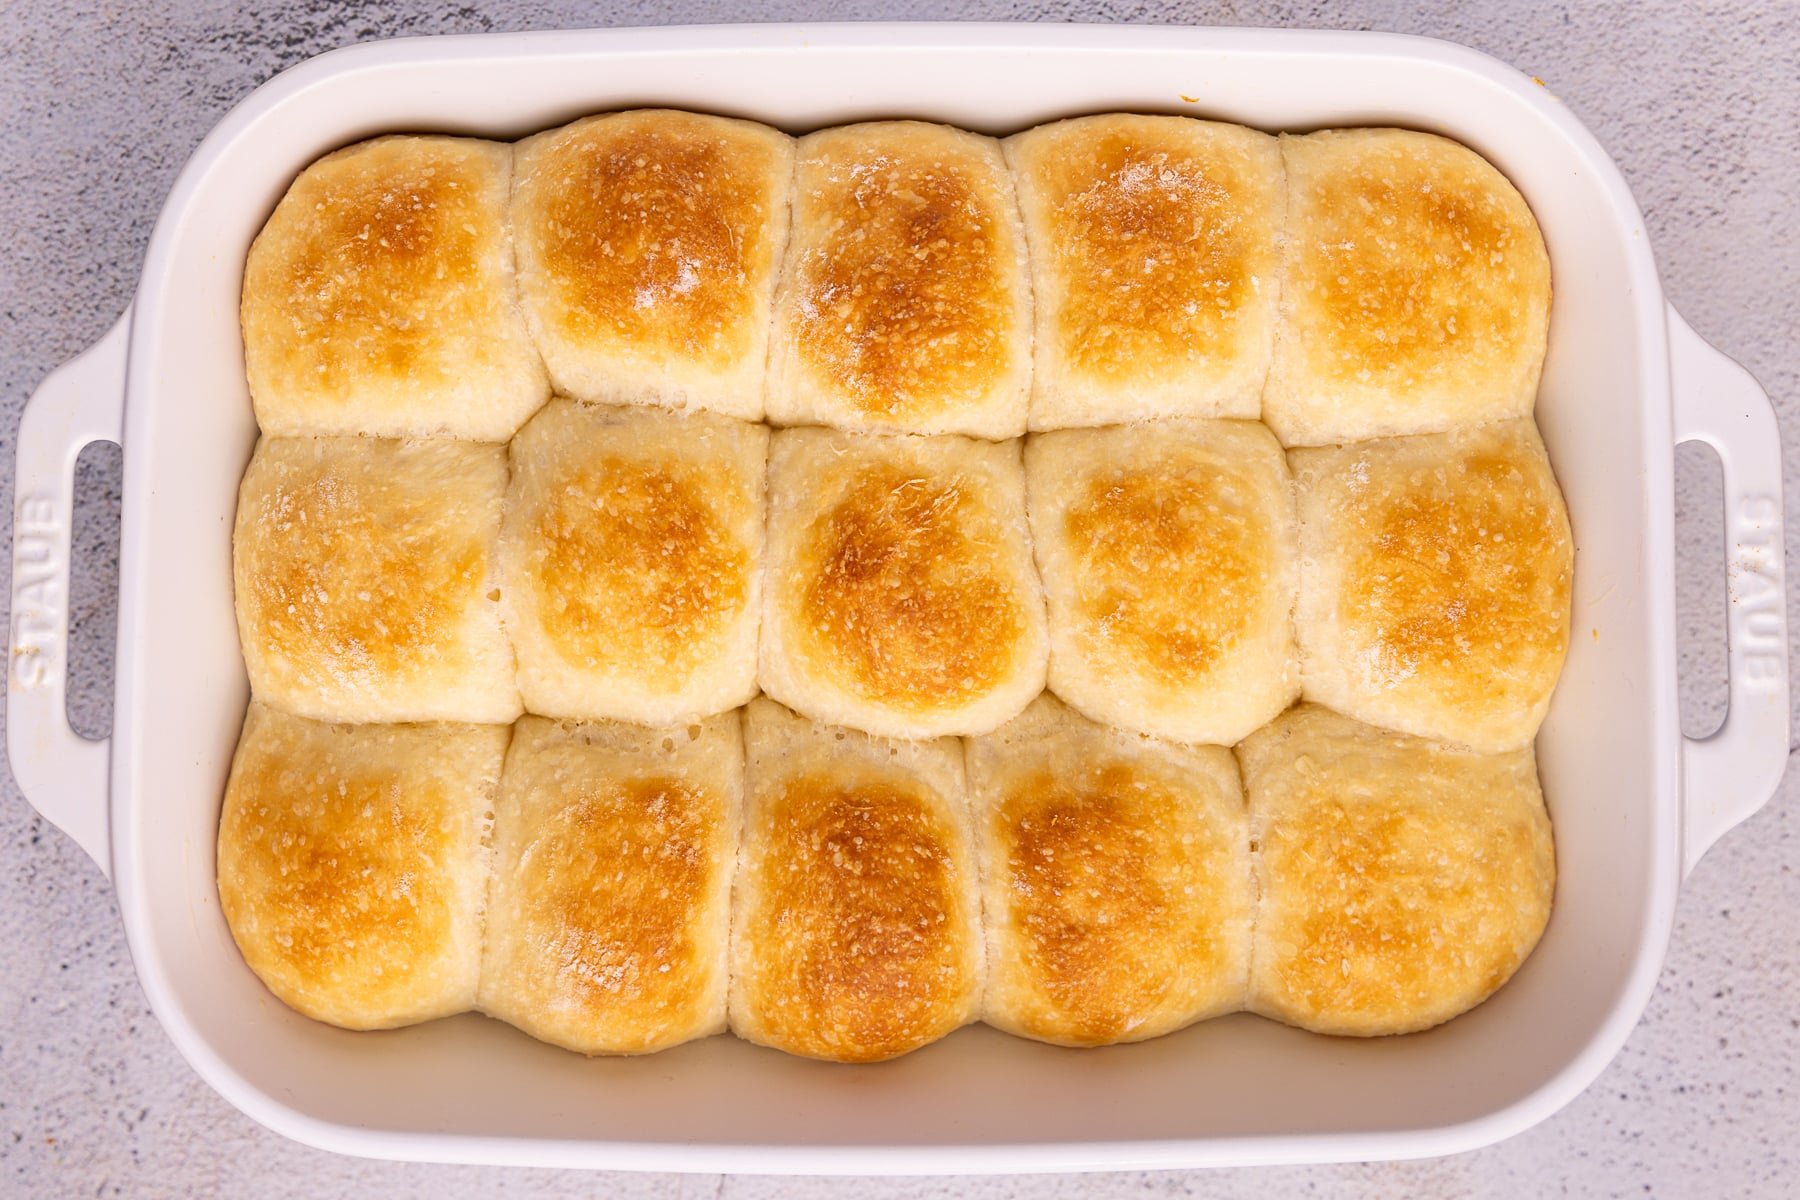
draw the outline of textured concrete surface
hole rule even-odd
[[[1512,0],[1427,5],[1369,0],[1348,3],[866,2],[745,5],[689,0],[634,4],[531,3],[443,6],[408,0],[372,6],[316,0],[287,3],[13,0],[0,27],[0,449],[9,496],[18,410],[40,377],[98,337],[129,301],[152,222],[183,160],[232,103],[283,67],[331,47],[395,34],[753,19],[975,18],[1146,21],[1386,29],[1464,41],[1541,77],[1589,124],[1622,165],[1644,210],[1669,294],[1698,330],[1759,375],[1783,413],[1790,497],[1800,496],[1800,240],[1793,236],[1800,183],[1800,23],[1783,0],[1587,6]],[[1667,965],[1643,1022],[1605,1075],[1569,1108],[1531,1132],[1488,1150],[1439,1161],[1276,1170],[858,1183],[857,1193],[918,1197],[1241,1195],[1448,1196],[1792,1196],[1800,1178],[1800,786],[1793,771],[1772,805],[1709,854],[1684,889]],[[149,1013],[133,973],[109,884],[66,838],[35,816],[6,778],[0,825],[0,1195],[581,1195],[601,1190],[627,1197],[824,1195],[833,1184],[749,1178],[612,1176],[382,1164],[339,1158],[285,1142],[239,1115],[190,1073]],[[1683,704],[1689,732],[1709,730],[1723,714],[1720,484],[1708,456],[1685,449],[1679,456]],[[79,666],[72,707],[88,732],[108,727],[119,458],[110,449],[83,460],[74,647]]]

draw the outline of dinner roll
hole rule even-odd
[[[1090,718],[1183,741],[1232,744],[1282,711],[1299,692],[1291,619],[1299,576],[1290,476],[1280,446],[1263,426],[1245,420],[1177,419],[1163,422],[1032,435],[1024,452],[1032,536],[1048,602],[1050,643],[1049,687]]]
[[[1274,359],[1263,401],[1263,417],[1286,445],[1314,445],[1450,429],[1531,414],[1545,352],[1551,285],[1548,257],[1539,229],[1523,198],[1493,166],[1463,145],[1423,132],[1373,128],[1330,131],[1282,139],[1288,182],[1287,249]]]
[[[308,1017],[351,1029],[390,1028],[462,1012],[476,1001],[487,868],[484,844],[509,731],[504,725],[337,725],[312,722],[252,701],[230,772],[218,835],[217,872],[222,913],[247,964],[280,1000]]]
[[[1035,368],[1029,417],[1032,430],[1101,425],[1165,416],[1257,417],[1270,359],[1278,294],[1279,240],[1285,203],[1281,154],[1276,138],[1245,127],[1172,116],[1109,114],[1060,121],[1014,136],[1004,146],[1017,183],[1035,282]]]
[[[256,417],[265,435],[276,436],[348,434],[453,437],[502,442],[550,395],[544,367],[529,340],[518,301],[506,208],[512,170],[511,146],[468,138],[395,136],[364,142],[328,155],[301,172],[252,245],[245,268],[241,312],[246,369]]]
[[[729,713],[696,725],[654,728],[607,722],[565,724],[530,716],[518,723],[501,782],[494,832],[494,859],[479,996],[479,1007],[541,1039],[583,1053],[641,1053],[659,1050],[725,1029],[730,895],[742,798],[743,758],[739,714]]]
[[[760,124],[686,112],[645,110],[593,116],[519,142],[511,214],[516,233],[520,284],[531,330],[558,391],[588,401],[702,408],[750,420],[761,419],[771,293],[786,239],[793,155],[792,138]]]
[[[1146,1039],[1243,1006],[1249,965],[1252,893],[1246,809],[1235,761],[1225,748],[1180,746],[1092,724],[1047,695],[994,734],[968,742],[967,760],[982,878],[989,969],[982,1019],[1010,1033],[1065,1045],[1088,1046]]]
[[[933,438],[861,436],[817,429],[777,431],[770,449],[770,514],[759,678],[764,692],[815,719],[892,737],[915,738],[986,733],[1018,713],[1044,687],[1047,643],[1043,600],[1027,533],[1019,447],[947,436]]]
[[[1428,1029],[1477,1005],[1507,981],[1534,947],[1549,916],[1555,873],[1551,833],[1530,748],[1488,756],[1363,725],[1315,705],[1294,709],[1237,747],[1248,792],[1258,891],[1249,1006],[1266,1016],[1321,1033],[1360,1037]]]
[[[1298,495],[1302,573],[1297,623],[1305,695],[1355,718],[1396,730],[1461,743],[1486,753],[1525,747],[1542,724],[1568,645],[1573,550],[1564,503],[1534,423],[1526,418],[1465,431],[1291,452]]]
[[[452,441],[398,441],[354,438],[264,439],[258,445],[241,484],[234,533],[235,602],[240,643],[254,696],[266,703],[315,719],[364,722],[446,720],[507,724],[521,713],[512,655],[500,623],[494,555],[507,476],[503,447]]]
[[[770,356],[769,419],[778,424],[824,424],[853,430],[964,434],[994,439],[1017,437],[1025,428],[1030,366],[1030,292],[1026,249],[1012,184],[997,141],[948,127],[907,121],[852,125],[807,135],[798,145],[792,245],[783,266]]]
[[[654,724],[688,721],[737,707],[754,695],[763,544],[763,498],[768,432],[764,427],[706,413],[685,414],[642,408],[593,408],[558,398],[522,430],[511,446],[512,475],[500,552],[504,614],[518,655],[520,691],[530,712],[572,718],[605,717]]]
[[[815,724],[761,697],[746,709],[747,807],[734,899],[730,1020],[733,1031],[749,1041],[805,1056],[847,1062],[874,1062],[910,1052],[976,1018],[981,984],[980,902],[965,794],[962,747],[955,741],[893,742]]]

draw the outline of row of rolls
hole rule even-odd
[[[903,741],[815,723],[768,699],[685,727],[525,718],[511,726],[328,724],[251,705],[226,794],[217,859],[223,910],[247,962],[278,997],[303,1014],[352,1029],[390,1028],[477,1009],[546,1041],[588,1054],[649,1053],[722,1031],[791,1053],[847,1063],[892,1059],[978,1019],[1020,1036],[1077,1047],[1141,1040],[1243,1009],[1321,1033],[1364,1036],[1425,1030],[1475,1005],[1512,976],[1545,927],[1555,877],[1549,827],[1530,749],[1493,755],[1377,729],[1311,704],[1294,708],[1231,750],[1143,737],[1091,722],[1046,695],[990,736]]]
[[[1573,545],[1559,490],[1531,420],[1285,452],[1258,422],[1193,418],[1031,435],[1024,443],[767,428],[710,414],[587,405],[554,400],[506,447],[445,439],[263,438],[243,481],[235,534],[236,606],[252,693],[268,704],[321,721],[509,723],[522,714],[660,725],[701,719],[745,705],[759,691],[814,719],[899,739],[987,735],[1046,689],[1096,721],[1184,742],[1232,746],[1303,696],[1369,723],[1495,753],[1529,745],[1546,711],[1568,646]]]
[[[1001,140],[922,121],[871,122],[794,137],[752,122],[665,109],[595,115],[513,144],[436,136],[390,136],[344,148],[307,167],[277,206],[247,256],[241,311],[249,389],[261,430],[273,436],[365,435],[506,441],[553,393],[603,404],[651,404],[791,425],[1007,440],[1029,432],[1176,417],[1261,418],[1288,447],[1430,432],[1530,415],[1545,353],[1551,294],[1549,258],[1528,204],[1475,150],[1424,132],[1369,127],[1284,136],[1188,117],[1114,113],[1064,120]]]

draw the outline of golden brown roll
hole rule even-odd
[[[742,798],[743,758],[739,714],[727,713],[697,725],[654,728],[610,722],[570,723],[526,717],[517,725],[500,787],[479,999],[481,1009],[545,1041],[588,1054],[652,1052],[725,1029],[730,895]]]
[[[1368,1036],[1418,1031],[1442,1023],[1481,1002],[1507,981],[1533,949],[1548,919],[1556,873],[1551,833],[1530,748],[1488,756],[1363,725],[1317,706],[1301,705],[1237,747],[1248,794],[1259,893],[1249,1007],[1263,1015],[1325,1034]]]
[[[300,174],[250,248],[240,306],[246,364],[257,419],[266,435],[448,436],[502,442],[550,395],[544,368],[528,337],[518,301],[506,207],[512,172],[512,147],[470,138],[394,136],[361,143],[326,156]]]
[[[554,717],[619,719],[654,724],[689,721],[737,707],[754,695],[763,545],[763,500],[768,431],[764,427],[706,413],[685,414],[645,408],[598,408],[555,399],[518,434],[511,446],[512,477],[501,543],[504,612],[518,658],[520,690],[530,711]]]
[[[1090,718],[1182,741],[1230,745],[1278,714],[1298,695],[1299,677],[1291,624],[1299,571],[1291,482],[1280,446],[1262,425],[1247,421],[1179,419],[1144,424],[1033,435],[1024,452],[1032,534],[1048,604],[1050,644],[1049,687]]]
[[[517,241],[520,285],[532,332],[558,391],[586,401],[700,408],[750,420],[761,419],[771,294],[787,235],[794,144],[784,133],[750,122],[669,110],[643,110],[590,117],[520,142],[511,210]]]
[[[1342,129],[1282,140],[1288,180],[1287,249],[1274,359],[1263,401],[1263,418],[1286,445],[1317,445],[1457,428],[1531,414],[1545,352],[1551,289],[1549,259],[1538,227],[1522,196],[1492,165],[1464,146],[1434,135],[1401,129]]]
[[[968,770],[983,883],[988,969],[983,1020],[1010,1033],[1065,1045],[1088,1046],[1147,1039],[1243,1006],[1249,966],[1252,889],[1247,815],[1236,764],[1228,749],[1156,741],[1092,724],[1047,695],[994,734],[968,742]]]
[[[1047,640],[1042,593],[1031,559],[1019,447],[952,437],[863,436],[816,429],[778,431],[772,440],[769,478],[770,514],[759,679],[767,694],[816,719],[893,737],[919,738],[988,732],[1023,709],[1044,686]]]
[[[968,132],[919,122],[884,122],[832,128],[800,139],[795,177],[793,236],[778,292],[770,360],[768,418],[779,425],[823,424],[852,430],[957,433],[997,440],[1024,433],[1030,369],[1030,290],[1026,249],[1013,188],[998,142]]]
[[[280,1000],[307,1016],[350,1029],[390,1028],[466,1011],[476,1001],[487,863],[483,845],[510,730],[502,725],[332,725],[291,716],[252,702],[227,784],[216,852],[222,912],[248,965]]]
[[[365,722],[448,720],[507,724],[521,713],[511,650],[501,627],[494,556],[507,477],[504,447],[446,440],[398,441],[358,438],[264,439],[258,445],[241,484],[234,533],[235,601],[240,643],[254,696],[266,703],[314,719]]]
[[[1279,243],[1285,206],[1281,153],[1275,137],[1239,126],[1172,116],[1108,114],[1055,122],[1009,138],[1005,151],[1017,183],[1035,282],[1035,365],[1030,412],[1031,430],[1103,425],[1167,416],[1256,418],[1270,360],[1278,295]]]
[[[964,790],[962,747],[953,740],[893,742],[815,724],[761,697],[746,709],[747,807],[734,900],[730,1021],[733,1032],[750,1041],[804,1056],[848,1062],[876,1062],[915,1050],[976,1018],[983,968],[979,893]]]
[[[1530,743],[1545,715],[1567,651],[1573,546],[1564,503],[1534,424],[1527,418],[1464,431],[1291,452],[1298,494],[1302,575],[1297,621],[1305,695],[1357,719],[1397,730],[1462,743],[1484,753],[1515,749]]]

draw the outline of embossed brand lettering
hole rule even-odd
[[[1781,558],[1780,529],[1781,505],[1771,496],[1749,496],[1739,502],[1734,530],[1735,552],[1729,565],[1733,619],[1732,645],[1747,689],[1764,692],[1777,688],[1783,677],[1780,653],[1785,637],[1785,615],[1780,603]]]
[[[1749,613],[1744,623],[1745,632],[1754,640],[1778,642],[1782,634],[1781,614],[1777,608],[1768,608]]]
[[[1759,690],[1771,688],[1781,681],[1782,675],[1780,655],[1764,652],[1752,652],[1745,655],[1743,660],[1744,674],[1747,684],[1755,686]]]
[[[1764,496],[1745,497],[1740,504],[1739,518],[1741,522],[1753,525],[1772,524],[1779,515],[1779,506],[1773,498]]]
[[[14,580],[10,660],[13,678],[21,688],[36,688],[54,680],[61,621],[60,587],[62,579],[58,554],[61,526],[53,498],[27,495],[19,498],[15,523]]]

